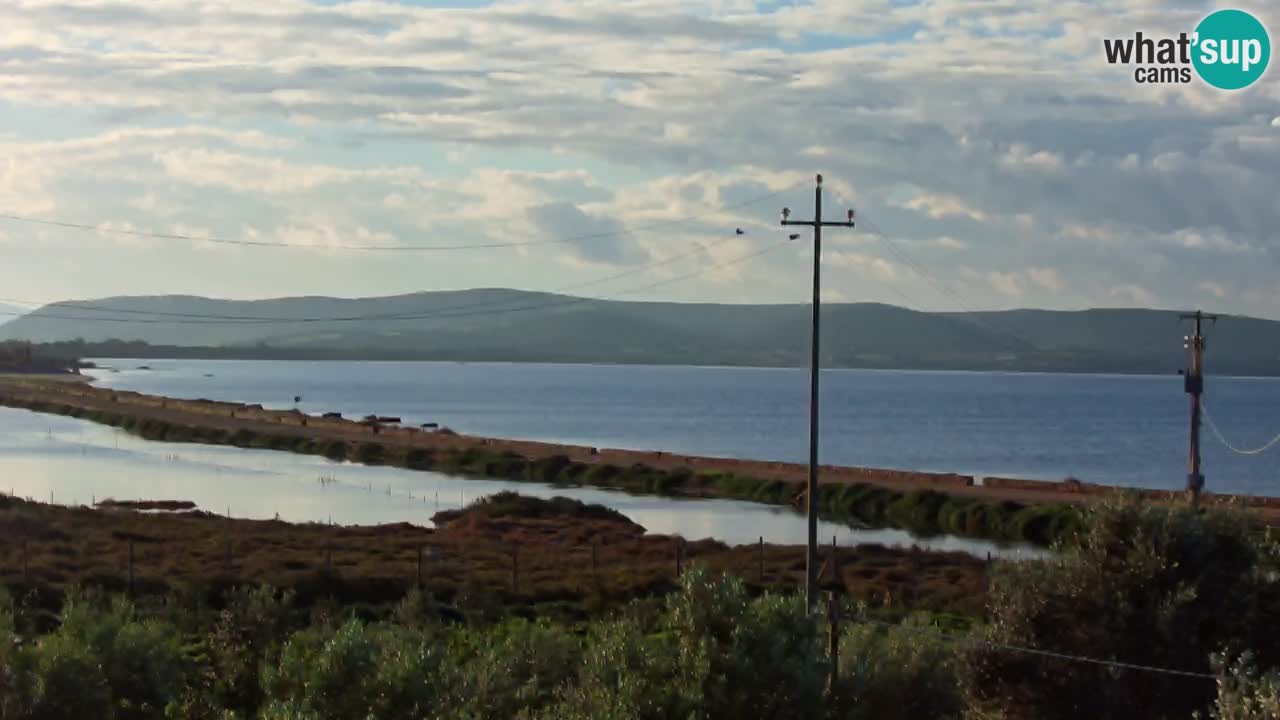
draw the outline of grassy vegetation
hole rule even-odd
[[[386,464],[418,470],[433,470],[456,475],[566,485],[593,486],[640,494],[729,498],[779,505],[799,506],[802,501],[803,485],[719,472],[696,472],[688,468],[662,469],[640,464],[624,467],[603,463],[581,463],[561,454],[532,460],[508,451],[491,451],[480,447],[436,452],[420,448],[408,449],[371,440],[352,445],[338,440],[317,441],[282,429],[273,433],[258,433],[244,428],[233,432],[136,418],[127,413],[84,409],[61,403],[29,400],[21,406],[37,411],[61,414],[115,426],[150,440],[234,445],[239,447],[283,450],[369,464]],[[981,539],[1022,542],[1046,546],[1068,536],[1078,525],[1080,509],[1070,504],[1025,505],[1011,501],[998,502],[955,496],[930,490],[900,492],[869,484],[823,485],[818,505],[825,519],[874,527],[897,527],[925,536],[948,534]]]
[[[486,595],[470,590],[450,599],[413,589],[392,603],[360,606],[326,594],[306,604],[291,590],[237,585],[210,596],[185,590],[131,599],[71,588],[46,607],[29,593],[0,591],[0,717],[27,720],[196,718],[363,720],[368,718],[555,719],[823,718],[861,720],[1042,718],[1262,720],[1280,712],[1280,557],[1248,517],[1225,511],[1156,507],[1122,499],[1090,507],[1069,549],[1049,560],[997,565],[986,607],[976,616],[963,617],[918,610],[881,610],[847,597],[837,601],[837,628],[826,613],[810,617],[796,594],[764,591],[698,563],[663,591],[577,617],[485,612]],[[829,651],[831,638],[838,638],[839,657]]]
[[[137,597],[159,596],[179,590],[213,600],[226,588],[246,584],[267,584],[294,592],[304,606],[330,595],[353,606],[374,607],[392,605],[418,584],[435,597],[465,609],[521,614],[548,613],[577,617],[636,598],[670,591],[676,579],[676,538],[651,534],[611,509],[563,498],[541,499],[503,493],[473,502],[465,511],[438,513],[436,530],[403,523],[372,527],[351,527],[228,518],[203,512],[158,513],[63,507],[0,496],[0,583],[53,609],[52,599],[76,585],[116,592],[127,591],[132,543],[134,592]],[[839,549],[838,575],[826,574],[823,582],[880,607],[922,607],[961,614],[975,614],[981,606],[987,563],[965,554],[862,546]],[[684,568],[696,563],[743,579],[753,591],[797,587],[804,577],[803,547],[774,545],[729,547],[715,540],[688,540],[679,545]]]
[[[557,496],[549,499],[536,498],[508,491],[504,491],[478,499],[463,509],[436,513],[432,519],[438,526],[452,520],[473,516],[489,519],[507,518],[540,519],[554,518],[569,521],[586,519],[608,521],[624,525],[632,525],[632,521],[620,512],[599,504],[588,504],[575,499]]]

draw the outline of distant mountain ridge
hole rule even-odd
[[[809,305],[737,305],[610,301],[505,289],[480,289],[367,298],[297,297],[243,302],[179,295],[120,297],[47,306],[0,325],[0,339],[22,339],[40,343],[138,341],[148,345],[116,346],[149,356],[463,360],[780,366],[808,365]],[[1170,373],[1185,365],[1181,326],[1175,311],[1136,309],[1099,309],[1076,311],[1020,310],[965,313],[932,313],[873,303],[824,304],[822,358],[825,367]],[[1280,375],[1280,321],[1225,315],[1210,331],[1208,362],[1213,373]]]

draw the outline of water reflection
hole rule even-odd
[[[315,456],[227,447],[145,441],[113,428],[71,418],[0,407],[0,491],[63,504],[87,504],[104,498],[190,500],[204,510],[248,518],[364,524],[403,522],[428,525],[437,510],[457,508],[481,496],[507,490],[543,497],[562,495],[614,507],[653,533],[678,534],[690,539],[713,538],[732,544],[754,543],[761,536],[769,543],[804,544],[805,518],[787,509],[733,500],[679,500],[585,488],[563,488],[540,484],[458,478],[436,473],[338,463]],[[1002,547],[988,542],[949,537],[918,539],[901,530],[852,528],[823,522],[818,533],[825,543],[834,536],[840,545],[867,543],[965,551],[981,555],[1028,556],[1040,554],[1027,546]]]

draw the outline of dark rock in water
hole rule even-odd
[[[149,366],[145,365],[141,365],[136,368],[138,370],[150,370],[153,369]]]

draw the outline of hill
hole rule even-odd
[[[365,298],[300,297],[237,302],[188,296],[117,297],[47,306],[0,326],[0,338],[59,344],[51,351],[102,356],[469,360],[783,366],[808,364],[809,307],[805,305],[733,305],[607,301],[502,289],[483,289]],[[1024,310],[968,313],[928,313],[882,304],[858,303],[824,305],[822,359],[828,367],[1172,373],[1186,362],[1180,340],[1185,332],[1174,311],[1136,309],[1067,311]],[[1212,331],[1210,346],[1214,373],[1280,375],[1280,321],[1225,316]]]

